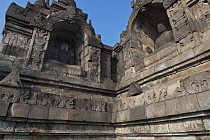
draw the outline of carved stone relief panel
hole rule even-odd
[[[30,93],[30,91],[26,89],[10,88],[0,88],[0,100],[6,102],[16,103],[18,102],[23,103],[27,103],[26,99],[27,99]]]
[[[147,105],[156,103],[180,97],[187,96],[191,94],[197,94],[205,92],[210,91],[210,71],[205,71],[207,72],[202,72],[183,79],[168,83],[164,83],[154,86],[150,87],[149,89],[147,88],[142,87],[142,92],[139,92],[142,94],[137,94],[136,96],[125,96],[129,94],[130,90],[124,95],[123,94],[118,96],[115,101],[113,106],[116,111],[127,110],[132,104],[134,107]],[[139,93],[137,88],[133,90],[135,90]]]
[[[16,34],[9,32],[5,35],[5,37],[4,42],[2,50],[2,54],[7,55],[13,56],[21,58],[25,58],[27,54],[29,48],[28,46],[29,42],[29,38],[25,37],[22,35]]]
[[[45,53],[46,48],[47,49],[49,37],[50,35],[51,34],[46,31],[41,29],[39,29],[35,28],[34,31],[30,46],[30,47],[27,58],[28,58],[28,60],[27,65],[31,67],[33,69],[37,70],[41,70],[43,65],[43,61]]]
[[[89,47],[89,55],[88,59],[89,67],[88,65],[89,71],[89,77],[91,80],[92,81],[97,82],[95,81],[100,81],[100,63],[101,57],[100,59],[101,53],[101,49],[96,47],[90,46]]]
[[[171,27],[172,25],[175,41],[177,42],[182,46],[183,46],[189,43],[199,41],[195,38],[199,35],[194,33],[198,31],[197,26],[192,14],[189,10],[188,8],[184,7],[183,3],[180,1],[178,1],[172,5],[167,11],[170,19]]]
[[[165,84],[154,87],[144,92],[142,88],[140,92],[142,94],[135,95],[137,96],[132,96],[128,97],[126,96],[119,100],[120,99],[116,99],[115,104],[115,109],[118,110],[125,110],[129,107],[133,105],[134,106],[142,106],[151,104],[159,102],[166,100],[170,98],[170,96],[167,90],[167,86],[167,85]],[[125,98],[127,99],[122,99]]]
[[[103,100],[102,99],[100,100],[98,99],[99,100],[94,99],[96,100],[93,100],[92,109],[94,111],[100,111],[105,112],[107,109],[107,103]]]
[[[45,106],[57,107],[62,108],[73,108],[73,98],[71,97],[62,96],[54,95],[46,93],[38,92],[31,92],[30,89],[24,88],[23,89],[17,88],[9,88],[1,87],[0,92],[0,100],[5,102],[18,103],[31,104],[35,104]]]
[[[127,70],[132,68],[130,67],[133,67],[141,61],[143,56],[143,51],[141,46],[143,45],[141,45],[136,47],[130,47],[130,45],[124,45],[123,49],[123,53],[125,54],[123,54],[125,65],[125,69]]]
[[[110,106],[109,103],[108,103],[102,99],[90,99],[76,98],[69,96],[58,95],[42,92],[35,92],[28,88],[20,88],[10,87],[0,86],[0,101],[14,103],[20,103],[33,105],[50,106],[48,107],[65,108],[76,109],[87,110],[103,112],[107,112],[109,108],[108,106]]]
[[[183,84],[184,89],[182,90],[184,90],[188,93],[192,94],[192,93],[196,94],[195,93],[205,92],[210,90],[210,73],[208,72],[204,72],[193,76],[191,76],[180,82],[184,83]]]

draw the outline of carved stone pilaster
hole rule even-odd
[[[167,10],[173,32],[176,43],[177,42],[182,46],[183,46],[189,43],[194,41],[195,43],[199,44],[199,40],[196,38],[199,38],[199,34],[196,34],[197,31],[198,33],[198,28],[196,24],[195,20],[192,14],[187,7],[186,9],[185,6],[185,5],[179,1],[177,3],[172,6]]]
[[[43,61],[45,53],[46,49],[47,50],[49,38],[50,37],[50,33],[44,30],[43,30],[36,28],[35,27],[33,34],[33,36],[31,40],[29,51],[27,57],[26,66],[28,66],[35,70],[41,70],[43,65]]]

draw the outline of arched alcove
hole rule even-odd
[[[56,23],[55,23],[52,30],[47,51],[45,60],[54,60],[64,64],[71,65],[81,65],[81,56],[84,38],[84,34],[81,30],[81,26],[80,25],[75,23],[71,23],[68,21],[64,21]]]
[[[134,38],[135,42],[134,40],[135,45],[141,45],[143,50],[149,53],[153,52],[155,48],[155,42],[158,37],[159,37],[160,33],[158,32],[157,25],[160,23],[165,23],[168,25],[168,29],[169,31],[171,27],[170,26],[169,19],[167,15],[166,9],[163,7],[162,3],[149,3],[145,5],[139,10],[139,11],[132,25],[132,38]]]

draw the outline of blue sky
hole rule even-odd
[[[120,35],[123,30],[125,30],[128,23],[128,20],[130,16],[132,9],[130,5],[131,0],[75,0],[76,4],[77,2],[77,7],[83,10],[83,12],[88,14],[89,19],[93,20],[92,21],[93,27],[95,28],[95,32],[102,35],[102,42],[105,44],[112,46],[120,40]],[[4,26],[5,20],[5,14],[7,9],[10,4],[10,3],[14,2],[19,5],[23,7],[25,7],[28,1],[28,0],[2,0],[5,1],[1,3],[0,8],[1,12],[0,13],[0,30],[2,31]],[[32,4],[36,0],[29,0]],[[1,36],[0,39],[2,38]]]

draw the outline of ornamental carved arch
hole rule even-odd
[[[51,33],[49,41],[49,43],[46,55],[45,60],[54,60],[64,64],[71,65],[80,65],[81,61],[81,53],[83,45],[84,38],[84,34],[82,30],[80,25],[76,23],[72,23],[69,21],[62,21],[54,24]]]
[[[132,40],[131,45],[132,46],[142,46],[138,48],[142,48],[139,50],[145,52],[142,54],[149,54],[153,52],[156,49],[165,45],[167,43],[164,43],[160,42],[163,44],[158,45],[158,43],[156,42],[163,32],[161,31],[160,30],[158,26],[161,24],[164,26],[164,31],[170,31],[170,34],[172,38],[171,40],[173,40],[173,33],[169,30],[171,30],[171,28],[168,16],[166,10],[163,5],[164,4],[157,2],[158,3],[154,3],[150,2],[151,3],[147,3],[143,6],[140,7],[138,11],[135,12],[135,18],[131,19],[133,21],[131,22],[130,23],[130,32]],[[169,42],[168,40],[167,44]]]
[[[81,66],[82,55],[84,44],[84,33],[82,29],[80,24],[76,23],[72,23],[72,22],[67,20],[65,21],[60,21],[53,24],[53,27],[50,33],[49,41],[44,60],[44,71],[52,71],[63,74],[71,75],[80,76],[84,77],[86,74]]]

